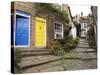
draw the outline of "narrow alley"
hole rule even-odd
[[[51,55],[47,52],[44,51],[46,50],[39,51],[38,49],[38,52],[30,51],[31,52],[27,51],[23,54],[25,55],[25,54],[27,55],[22,58],[22,62],[19,64],[22,69],[23,74],[24,73],[39,72],[49,72],[62,71],[75,70],[79,70],[92,69],[96,69],[97,67],[97,57],[96,50],[89,47],[87,41],[84,39],[80,39],[79,43],[76,48],[68,52],[63,56],[57,56]],[[29,55],[33,54],[34,52],[35,54],[31,56],[28,56],[29,53]],[[36,54],[37,52],[38,54],[38,55]],[[48,53],[46,54],[43,53]],[[40,55],[39,53],[40,51]]]
[[[66,70],[78,70],[89,69],[93,69],[97,68],[96,64],[97,66],[97,57],[96,50],[89,47],[87,41],[84,39],[80,39],[79,43],[76,48],[67,53],[66,55],[71,53],[72,54],[72,58],[68,59],[67,61],[67,58],[65,63],[67,67]]]

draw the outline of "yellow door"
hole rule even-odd
[[[45,47],[46,45],[46,20],[44,18],[36,17],[36,24],[35,37],[35,47]]]

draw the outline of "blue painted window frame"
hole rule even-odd
[[[28,13],[18,10],[16,10],[15,15],[15,33],[14,38],[15,42],[14,43],[15,47],[29,47],[30,45],[30,16],[32,16]],[[29,28],[28,31],[28,35],[29,33],[28,38],[28,45],[17,45],[15,44],[16,40],[16,19],[17,15],[20,16],[28,18],[29,23],[28,28]]]

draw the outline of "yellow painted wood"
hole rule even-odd
[[[44,18],[36,17],[36,24],[35,37],[35,46],[38,47],[45,47],[46,45],[46,34],[45,29],[46,31],[45,27],[46,29],[45,24],[46,26],[45,21],[45,19]]]

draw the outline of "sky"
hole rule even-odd
[[[91,6],[89,5],[74,5],[70,4],[72,5],[69,4],[69,5],[71,12],[72,16],[75,16],[77,13],[77,15],[81,14],[82,11],[83,13],[83,15],[86,16],[91,12],[91,8],[90,10]]]
[[[68,4],[70,8],[72,16],[75,16],[77,13],[78,15],[82,13],[80,12],[83,12],[83,15],[86,16],[91,12],[91,8],[90,10],[92,4],[92,0],[65,0],[67,1],[61,4]]]

